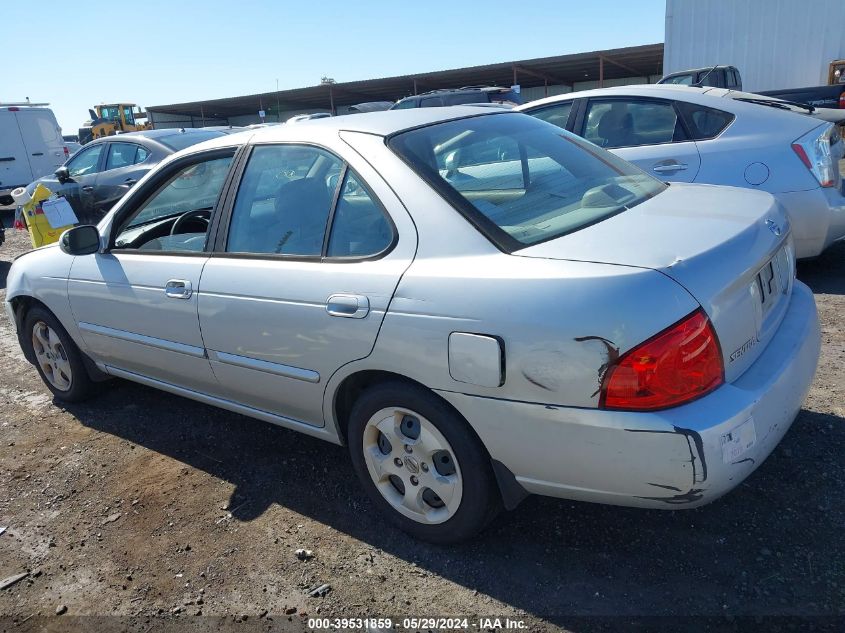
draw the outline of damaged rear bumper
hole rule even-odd
[[[777,332],[762,355],[739,379],[688,405],[651,413],[617,412],[510,401],[445,392],[439,393],[463,414],[476,431],[493,458],[513,472],[517,482],[530,493],[618,505],[671,509],[694,507],[714,500],[738,485],[762,463],[785,434],[801,407],[814,377],[820,350],[820,334],[814,298],[807,287],[796,281],[789,309]]]

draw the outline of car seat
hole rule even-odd
[[[603,140],[602,146],[611,148],[628,146],[634,144],[633,116],[627,112],[626,104],[614,103],[602,116],[597,126],[596,131],[597,135]]]

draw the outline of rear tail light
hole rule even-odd
[[[810,171],[822,187],[833,187],[836,180],[836,171],[831,152],[831,141],[834,131],[834,125],[827,124],[821,128],[816,128],[792,143],[792,148],[799,158]]]
[[[66,146],[63,147],[65,159],[66,159],[70,156],[69,148]]]
[[[838,107],[841,109],[845,109],[845,91],[843,91],[840,95],[838,103]]]
[[[700,309],[626,353],[606,372],[601,389],[600,408],[638,411],[655,410],[681,405],[711,392],[724,382],[724,368],[718,339],[706,314]]]

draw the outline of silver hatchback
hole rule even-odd
[[[819,351],[819,329],[812,294],[794,277],[795,260],[788,218],[770,195],[745,189],[662,183],[617,157],[532,116],[483,108],[455,107],[362,114],[229,135],[174,155],[148,174],[96,227],[80,226],[64,233],[59,247],[38,249],[16,260],[8,276],[6,308],[25,352],[57,399],[78,400],[91,394],[100,380],[121,377],[349,446],[352,463],[375,506],[412,535],[440,543],[465,539],[483,528],[502,507],[513,508],[529,493],[623,505],[674,509],[701,505],[732,489],[759,465],[789,428],[812,382]]]

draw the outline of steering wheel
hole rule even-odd
[[[173,224],[170,231],[170,235],[176,235],[181,227],[190,220],[194,219],[202,221],[206,224],[206,232],[210,223],[210,217],[211,213],[210,209],[199,209],[186,212],[180,215]]]

